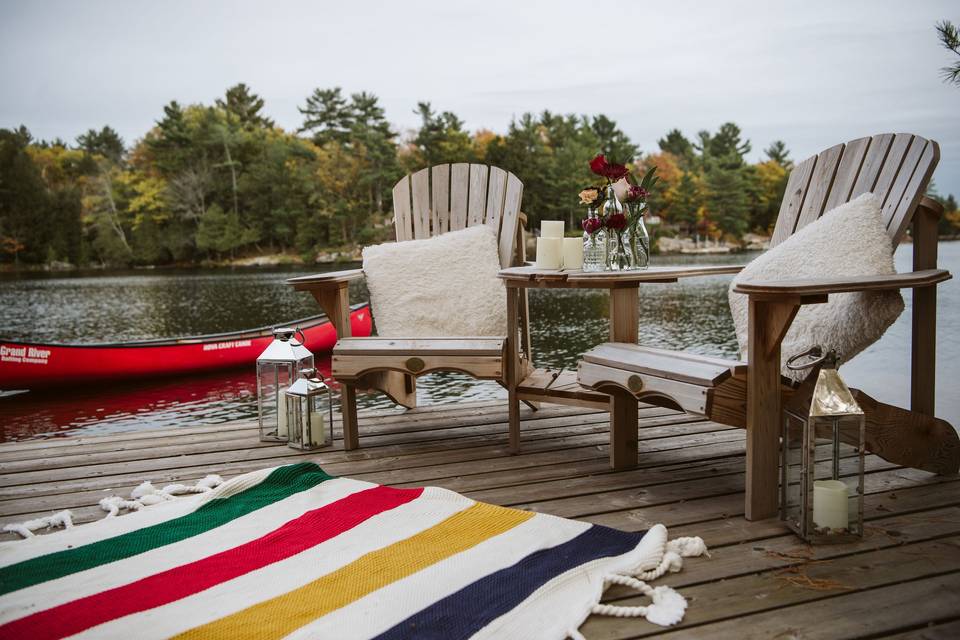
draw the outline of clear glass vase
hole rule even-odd
[[[583,252],[583,263],[582,270],[588,272],[603,271],[606,269],[607,257],[607,236],[605,230],[600,227],[598,212],[596,208],[590,208],[588,211],[588,219],[596,220],[596,226],[597,230],[592,233],[584,231],[583,240],[584,249]]]
[[[607,270],[619,270],[630,266],[620,267],[623,262],[616,254],[618,246],[623,245],[616,240],[623,233],[624,227],[609,228],[609,225],[619,217],[622,223],[625,216],[624,208],[617,197],[611,183],[606,186],[605,198],[600,211],[600,215],[606,227],[607,249],[607,259],[606,266]]]
[[[610,270],[617,271],[625,271],[632,269],[631,254],[629,247],[630,241],[630,235],[628,229],[624,229],[619,231],[610,231],[609,238],[608,261]]]
[[[643,220],[643,216],[646,207],[645,203],[628,205],[630,213],[629,217],[630,221],[629,232],[629,249],[631,256],[632,269],[646,269],[649,267],[650,249],[650,239]]]

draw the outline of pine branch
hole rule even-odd
[[[938,37],[942,45],[947,49],[960,56],[960,30],[953,24],[950,21],[944,20],[936,23],[935,27],[938,33]],[[948,83],[960,84],[960,60],[951,66],[941,68],[941,75],[944,81]]]

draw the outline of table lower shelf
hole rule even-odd
[[[517,389],[518,399],[531,402],[546,402],[550,403],[594,408],[604,410],[609,410],[609,396],[581,386],[577,381],[576,371],[563,369],[557,376],[555,371],[540,368],[534,370],[519,384]]]

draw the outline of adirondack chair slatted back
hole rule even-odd
[[[872,192],[880,198],[888,234],[894,246],[898,245],[910,224],[918,204],[928,185],[939,159],[939,147],[936,142],[912,134],[898,133],[861,138],[832,147],[797,164],[790,174],[771,243],[773,247],[826,212],[865,193]]]
[[[486,224],[498,232],[500,264],[507,268],[515,263],[523,185],[515,175],[496,167],[478,164],[456,163],[438,165],[421,170],[400,180],[393,189],[396,237],[398,241],[426,238],[480,224]]]

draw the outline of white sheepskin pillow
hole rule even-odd
[[[503,284],[496,276],[500,269],[497,234],[490,226],[478,225],[427,239],[387,243],[363,248],[363,265],[378,335],[390,337],[506,336],[506,296]]]
[[[883,275],[895,273],[892,244],[883,224],[879,199],[869,192],[829,211],[747,265],[733,280],[728,295],[742,357],[747,358],[748,336],[748,296],[734,292],[733,287],[740,282],[840,276]],[[781,345],[782,361],[815,345],[837,350],[841,362],[847,361],[879,339],[904,310],[904,300],[898,291],[831,294],[827,304],[804,305],[798,313]],[[783,367],[783,374],[799,381],[806,376],[807,371],[793,372]]]

